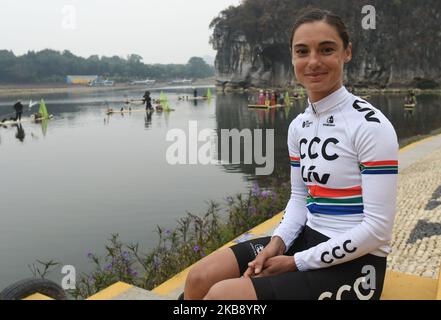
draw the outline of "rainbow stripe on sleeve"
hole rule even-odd
[[[290,162],[292,167],[300,167],[300,157],[290,157]]]
[[[365,162],[359,164],[361,174],[398,174],[398,161],[394,160],[389,160],[385,161]]]
[[[307,207],[312,214],[337,215],[343,215],[362,214],[364,209],[361,186],[357,186],[343,189],[335,189],[327,188],[316,185],[312,185],[308,187]]]

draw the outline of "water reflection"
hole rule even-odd
[[[415,112],[415,108],[416,108],[415,106],[407,107],[405,105],[404,110],[404,116],[407,117],[411,117],[413,116]]]
[[[14,124],[15,127],[17,131],[16,132],[15,136],[20,142],[24,142],[25,136],[25,132],[23,128],[21,123],[17,123],[19,124]]]
[[[248,109],[248,97],[245,95],[238,94],[236,95],[218,95],[217,99],[216,118],[216,132],[218,137],[217,152],[220,158],[221,152],[220,148],[221,144],[220,139],[222,129],[237,129],[241,131],[244,129],[251,129],[253,141],[254,141],[254,129],[261,129],[264,137],[267,129],[274,129],[274,157],[275,164],[274,171],[278,170],[280,166],[286,167],[287,162],[287,144],[286,140],[289,124],[299,113],[303,112],[304,107],[299,101],[295,101],[293,106],[284,108],[260,109]],[[254,175],[257,165],[253,163],[254,164],[224,165],[224,170],[233,172],[240,171],[249,175]],[[267,145],[267,141],[263,140],[262,148],[265,152]],[[243,142],[245,141],[241,140],[241,147],[242,153],[244,148]],[[229,159],[221,159],[224,162]],[[254,154],[254,144],[252,149]]]
[[[148,110],[147,112],[146,110],[146,114],[144,120],[145,118],[145,129],[149,129],[151,127],[152,123],[152,116],[153,112],[152,110]]]
[[[286,142],[288,127],[291,122],[297,115],[306,109],[307,100],[295,100],[293,107],[264,109],[250,109],[246,107],[250,98],[246,95],[240,94],[233,94],[225,95],[219,94],[217,98],[216,119],[216,130],[218,138],[221,134],[221,130],[235,128],[240,131],[247,128],[252,129],[274,129],[275,139],[274,143],[275,169],[286,165],[288,151]],[[400,142],[417,135],[425,135],[436,129],[441,128],[441,117],[439,112],[441,101],[441,97],[437,95],[419,95],[417,106],[405,108],[402,95],[372,95],[368,101],[381,110],[394,126]],[[256,165],[236,164],[234,165],[224,165],[224,170],[233,172],[240,171],[247,174],[251,174],[255,172]],[[220,137],[218,143],[218,155],[220,152]],[[240,146],[243,152],[243,140]],[[266,146],[264,141],[264,151]]]

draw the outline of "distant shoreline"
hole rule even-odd
[[[382,89],[372,88],[358,88],[358,86],[355,90],[355,95],[380,94],[408,94],[409,90],[413,90],[417,95],[424,94],[441,94],[441,89],[429,89],[407,88],[386,88]],[[255,87],[245,88],[237,88],[225,87],[224,92],[227,93],[257,93],[261,90],[277,90],[283,92],[287,91],[300,93],[302,90],[300,87],[294,88],[265,87],[259,88]],[[216,85],[217,92],[223,92],[222,86]]]
[[[168,86],[168,82],[159,82],[155,85],[150,87],[140,86],[136,86],[125,84],[117,84],[111,87],[92,87],[76,85],[71,85],[55,83],[39,84],[20,84],[0,85],[0,98],[8,97],[26,99],[30,97],[46,95],[67,93],[80,94],[104,91],[110,91],[136,89],[156,89],[164,86]],[[356,88],[356,95],[365,94],[407,94],[410,90],[414,90],[417,95],[422,94],[441,94],[441,89],[423,89],[401,88],[388,88],[384,89],[364,88]],[[292,88],[287,89],[275,88],[259,88],[251,87],[246,89],[242,88],[225,88],[225,93],[255,93],[261,90],[273,90],[297,92],[301,90]],[[215,85],[215,79],[202,79],[194,82],[191,84],[196,86],[201,85]],[[222,92],[222,87],[216,86],[217,92]]]
[[[159,82],[151,87],[122,84],[116,84],[110,87],[93,87],[77,85],[70,85],[57,83],[37,84],[18,84],[0,85],[0,97],[2,98],[6,97],[19,98],[26,100],[28,97],[45,95],[69,93],[80,94],[104,91],[110,91],[136,89],[145,90],[159,88],[164,86],[168,86],[168,82]],[[215,83],[213,79],[201,79],[195,81],[191,84],[196,86],[201,85],[214,85]]]

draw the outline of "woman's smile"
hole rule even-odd
[[[317,82],[322,80],[327,74],[328,76],[328,72],[322,71],[324,72],[314,72],[306,73],[305,76],[313,82]]]

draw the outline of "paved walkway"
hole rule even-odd
[[[422,276],[436,278],[438,274],[441,257],[441,134],[421,141],[402,149],[399,157],[400,169],[398,184],[397,209],[393,237],[391,245],[392,251],[388,258],[388,268],[392,270]]]

